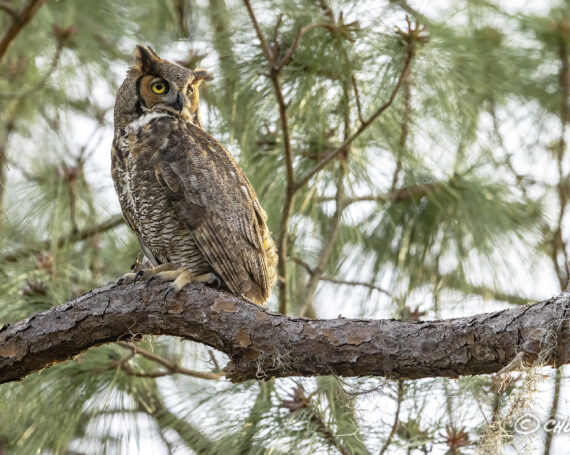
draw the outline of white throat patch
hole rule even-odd
[[[157,118],[168,116],[171,115],[165,112],[157,112],[156,111],[152,112],[146,113],[129,124],[126,128],[126,133],[129,134],[134,133],[143,127],[151,121]]]

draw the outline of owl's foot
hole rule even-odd
[[[217,289],[221,286],[221,281],[218,276],[213,273],[207,273],[199,275],[196,275],[183,268],[172,271],[164,272],[156,275],[164,280],[173,280],[173,282],[167,289],[164,296],[165,301],[169,293],[173,292],[177,294],[181,291],[186,284],[193,283],[199,283],[216,284]]]
[[[153,279],[156,276],[162,273],[175,270],[176,268],[172,263],[167,263],[148,269],[139,269],[136,273],[132,272],[126,274],[120,277],[116,282],[117,285],[127,282],[131,281],[135,283],[140,279],[148,279],[147,283]]]
[[[165,301],[169,293],[174,291],[177,295],[187,283],[200,283],[215,284],[216,289],[220,289],[221,281],[219,277],[213,273],[208,273],[197,275],[193,274],[184,268],[176,268],[172,263],[167,263],[148,269],[141,269],[135,273],[133,272],[128,273],[119,278],[116,282],[117,285],[131,281],[135,283],[140,279],[146,279],[146,286],[156,279],[160,281],[173,281],[173,283],[168,287],[164,296]]]

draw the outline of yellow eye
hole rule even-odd
[[[167,92],[168,86],[166,82],[167,81],[160,80],[155,82],[151,83],[151,88],[152,92],[159,95],[164,94]]]

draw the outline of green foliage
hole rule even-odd
[[[282,122],[270,68],[244,3],[238,0],[168,1],[53,0],[42,6],[0,59],[0,325],[15,321],[85,293],[126,273],[139,255],[138,243],[124,225],[105,228],[105,221],[120,212],[109,174],[113,100],[137,42],[149,43],[162,55],[193,68],[200,66],[214,72],[216,79],[201,89],[204,126],[240,160],[260,198],[275,237],[288,224],[287,283],[290,315],[306,308],[306,315],[429,318],[462,314],[461,302],[476,303],[467,311],[478,312],[482,301],[519,303],[558,291],[537,286],[549,279],[565,285],[568,234],[564,216],[568,197],[565,132],[568,120],[568,74],[563,71],[570,49],[569,5],[553,2],[541,12],[518,11],[488,1],[446,3],[444,10],[415,11],[406,2],[310,1],[257,0],[251,4],[275,62],[282,62],[303,26],[321,24],[305,33],[279,76],[286,107],[295,181],[301,181],[395,94],[394,101],[327,165],[296,190],[291,217],[284,216],[287,173]],[[521,383],[514,381],[501,385],[490,377],[379,383],[375,378],[342,382],[339,378],[291,379],[235,385],[177,375],[143,377],[167,371],[155,361],[116,344],[94,348],[73,360],[33,374],[20,383],[0,385],[0,454],[185,453],[213,454],[334,453],[471,453],[486,428],[486,415],[500,420]],[[171,362],[201,371],[215,369],[226,360],[189,341],[147,337],[137,345]],[[0,30],[6,30],[13,19],[0,8]],[[323,272],[313,290],[308,287],[311,277]],[[26,2],[0,2],[20,9]],[[79,234],[99,225],[84,239]]]

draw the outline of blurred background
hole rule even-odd
[[[268,307],[287,314],[321,318],[354,317],[424,320],[463,316],[525,304],[559,294],[568,283],[569,175],[570,6],[564,1],[353,1],[255,0],[250,3],[270,51],[264,55],[245,2],[236,0],[0,0],[0,325],[15,321],[106,284],[129,270],[140,251],[134,235],[124,226],[110,175],[113,103],[137,42],[151,45],[160,55],[190,68],[203,67],[215,73],[215,80],[201,87],[203,126],[241,162],[259,197],[280,250],[280,277]],[[568,453],[569,432],[538,432],[523,436],[513,429],[513,418],[530,411],[541,420],[568,420],[568,369],[534,368],[502,378],[493,376],[393,381],[380,378],[294,378],[238,384],[172,373],[168,363],[203,372],[219,372],[227,358],[194,342],[144,336],[139,354],[122,345],[105,345],[15,383],[0,385],[0,454],[323,454]],[[268,56],[281,64],[272,74]]]

